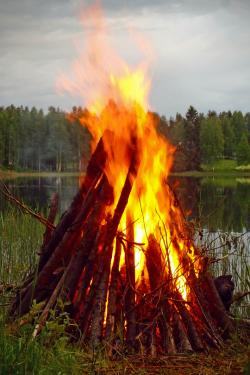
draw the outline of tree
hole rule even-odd
[[[240,140],[239,144],[238,144],[236,152],[237,162],[238,165],[248,164],[250,161],[250,149],[247,137],[248,136],[244,133],[243,133]]]
[[[235,151],[234,144],[235,141],[234,140],[235,137],[233,129],[231,125],[231,123],[228,117],[221,117],[220,120],[222,128],[224,139],[224,157],[231,157],[233,152]]]
[[[241,111],[234,111],[234,112],[231,118],[230,119],[231,125],[233,129],[235,137],[235,150],[239,143],[242,135],[244,133],[246,133],[244,118]]]
[[[203,118],[203,114],[199,114],[193,106],[190,106],[186,114],[186,119],[184,119],[184,146],[186,157],[186,170],[199,170],[201,161],[200,156],[201,158],[200,149],[200,141],[199,137],[200,129],[200,125]]]
[[[220,120],[215,116],[207,119],[203,119],[201,123],[200,134],[200,138],[201,158],[202,162],[207,165],[214,165],[215,163],[222,155],[224,147],[224,140],[222,128]]]
[[[68,138],[67,128],[66,130],[67,119],[61,116],[58,121],[54,123],[50,126],[50,130],[48,139],[46,145],[46,159],[50,166],[50,170],[55,170],[58,172],[65,170],[67,165],[67,161],[71,159],[72,153],[72,148]]]

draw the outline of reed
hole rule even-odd
[[[150,357],[142,359],[137,356],[125,358],[122,350],[112,361],[108,356],[105,348],[97,353],[91,350],[91,343],[86,346],[78,344],[71,345],[69,337],[65,335],[65,327],[71,324],[67,314],[57,317],[51,312],[50,319],[36,338],[32,338],[36,317],[31,322],[21,327],[9,323],[7,316],[7,308],[10,292],[4,292],[0,297],[0,375],[15,374],[25,375],[38,374],[70,374],[77,375],[81,373],[92,374],[112,373],[121,374],[180,374],[184,375],[193,373],[206,374],[242,373],[244,366],[247,372],[249,362],[245,365],[249,357],[249,349],[235,337],[224,347],[219,351],[212,352],[207,356],[203,354],[186,354],[160,357],[156,360]],[[37,254],[40,250],[45,228],[42,224],[29,215],[24,215],[10,207],[0,214],[0,275],[1,287],[11,283],[19,286],[28,271],[38,263],[39,258]],[[231,251],[226,240],[235,244],[237,251],[229,257],[213,265],[213,272],[215,276],[225,273],[232,273],[236,288],[236,292],[245,292],[250,290],[250,256],[249,239],[247,234],[238,238],[236,234],[214,233],[204,229],[202,238],[197,238],[197,244],[204,247],[207,255],[217,258],[224,256]],[[249,298],[245,297],[239,306],[231,306],[236,317],[250,317]],[[47,212],[42,213],[46,218]]]

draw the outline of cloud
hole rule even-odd
[[[239,109],[245,112],[249,111],[250,85],[250,73],[249,69],[250,53],[249,49],[250,31],[249,19],[250,7],[250,0],[153,0],[137,0],[102,0],[107,23],[112,33],[112,41],[121,53],[123,58],[132,65],[136,65],[142,57],[127,29],[132,26],[135,33],[139,33],[147,37],[153,48],[157,62],[153,76],[153,88],[150,96],[152,107],[160,113],[174,116],[177,111],[184,114],[191,103],[198,111],[206,113],[210,108],[218,111]],[[58,74],[58,69],[66,71],[77,54],[72,37],[82,38],[82,29],[75,15],[80,6],[78,1],[58,0],[2,0],[0,6],[0,105],[33,105],[46,109],[50,105],[70,108],[75,102],[70,96],[63,98],[54,93],[55,78]],[[86,2],[93,4],[93,0]]]

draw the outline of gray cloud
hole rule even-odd
[[[183,0],[177,1],[171,0],[139,1],[125,0],[104,0],[103,4],[109,27],[113,33],[112,40],[126,60],[133,65],[137,64],[142,56],[136,49],[135,44],[126,29],[132,25],[135,31],[147,36],[151,43],[156,56],[157,63],[153,75],[153,87],[149,98],[153,108],[162,114],[173,115],[178,111],[184,114],[191,103],[198,111],[206,113],[209,109],[221,110],[236,109],[245,112],[250,111],[250,71],[249,67],[250,55],[249,47],[250,33],[249,17],[250,9],[250,0]],[[46,110],[50,105],[68,108],[75,104],[75,99],[68,97],[61,97],[54,93],[55,78],[58,74],[58,68],[66,71],[77,54],[72,40],[72,36],[81,37],[81,27],[75,15],[79,6],[78,1],[58,0],[2,0],[0,4],[0,105],[24,105],[42,107]],[[77,104],[83,104],[79,98]]]

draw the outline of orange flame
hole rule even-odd
[[[91,115],[80,119],[83,126],[87,126],[93,138],[93,149],[106,128],[114,132],[114,142],[104,145],[108,155],[106,173],[110,183],[114,189],[115,198],[114,207],[115,207],[124,184],[130,162],[127,150],[135,133],[142,143],[142,160],[136,181],[132,190],[127,207],[134,219],[135,242],[147,244],[147,239],[150,233],[154,234],[163,249],[169,249],[172,273],[175,273],[179,265],[178,255],[171,240],[170,235],[171,220],[169,214],[170,209],[175,210],[171,205],[170,199],[163,186],[172,165],[174,148],[163,138],[158,135],[156,131],[157,124],[152,113],[148,112],[148,96],[151,84],[148,74],[149,65],[146,59],[136,67],[131,67],[117,55],[108,42],[108,34],[100,5],[96,4],[81,14],[80,19],[85,30],[85,49],[78,48],[79,58],[74,61],[70,75],[62,74],[57,81],[57,92],[61,93],[67,91],[72,95],[82,97]],[[144,252],[136,249],[135,257],[136,273],[136,279],[138,279],[145,262]],[[185,298],[185,277],[179,277],[179,289]],[[126,226],[126,212],[120,224],[120,230],[124,230]],[[183,249],[185,245],[180,238],[179,248]]]

